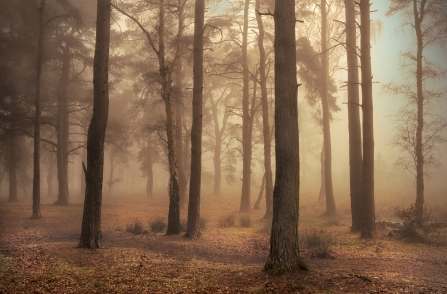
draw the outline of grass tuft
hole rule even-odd
[[[166,226],[166,222],[164,218],[159,217],[150,221],[149,226],[151,230],[151,232],[156,233],[162,232],[165,228]]]
[[[126,225],[126,232],[128,232],[134,235],[136,235],[143,234],[144,232],[143,225],[140,221],[136,220],[133,224],[130,224]]]
[[[234,227],[235,225],[236,214],[234,213],[230,213],[224,216],[221,216],[218,221],[218,224],[220,228]]]
[[[322,231],[318,232],[315,229],[310,232],[305,232],[301,238],[303,246],[309,250],[312,256],[320,258],[326,258],[331,257],[330,251],[331,253],[330,247],[333,242],[331,236],[327,235]]]

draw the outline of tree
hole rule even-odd
[[[447,120],[443,114],[439,115],[436,110],[437,102],[446,92],[441,90],[429,90],[427,82],[445,77],[445,71],[441,71],[438,65],[429,60],[424,51],[430,47],[437,46],[445,49],[447,40],[447,22],[446,18],[447,2],[440,0],[392,0],[387,15],[391,15],[401,12],[404,16],[403,28],[409,26],[415,34],[416,52],[407,51],[403,55],[406,63],[403,67],[406,79],[416,79],[416,84],[412,81],[401,85],[393,83],[387,85],[387,90],[393,94],[404,94],[408,102],[400,111],[396,119],[398,124],[393,143],[410,156],[401,156],[397,163],[401,165],[415,176],[416,182],[415,219],[419,222],[423,220],[425,201],[425,186],[424,179],[427,167],[438,164],[438,152],[439,144],[447,140],[441,133],[447,128]]]
[[[248,17],[250,0],[245,0],[244,11],[244,17],[242,37],[242,50],[243,84],[242,109],[242,145],[243,165],[242,188],[240,208],[240,212],[246,212],[250,210],[250,196],[251,174],[251,166],[252,150],[250,128],[249,92],[249,80],[248,57],[247,53],[248,49]]]
[[[361,206],[362,180],[362,149],[360,117],[359,90],[358,61],[356,35],[355,3],[354,0],[345,0],[346,32],[347,65],[348,73],[348,80],[347,84],[348,96],[348,119],[349,141],[349,154],[350,176],[350,188],[351,206],[352,222],[351,231],[355,232],[360,230],[362,217],[360,204]]]
[[[86,186],[82,224],[81,234],[79,246],[89,248],[100,248],[102,239],[101,230],[101,212],[104,160],[104,142],[107,124],[109,97],[108,72],[110,37],[111,0],[97,0],[97,8],[96,39],[93,74],[94,94],[94,104],[92,118],[89,126],[87,140],[87,169],[84,166]]]
[[[372,70],[371,69],[371,54],[370,17],[370,0],[360,0],[360,14],[361,24],[360,28],[361,44],[361,66],[362,88],[363,133],[363,150],[362,173],[362,211],[361,238],[371,238],[375,228],[374,186],[374,143],[373,120]]]
[[[264,27],[261,15],[257,12],[256,17],[259,32],[258,35],[258,46],[260,58],[259,60],[260,84],[261,91],[262,109],[263,128],[264,146],[264,169],[263,184],[265,179],[266,199],[266,213],[264,218],[271,218],[273,213],[272,206],[273,182],[272,176],[271,155],[271,139],[270,132],[269,115],[267,93],[267,78],[265,64],[266,66],[266,55],[264,47],[264,35],[265,37]],[[260,0],[256,0],[255,8],[256,12],[260,10]]]
[[[299,253],[298,234],[299,199],[299,188],[300,184],[299,173],[299,142],[297,97],[298,85],[297,81],[295,27],[296,22],[295,13],[295,0],[283,0],[275,2],[274,20],[275,24],[275,39],[274,43],[275,57],[275,136],[276,176],[273,194],[273,214],[269,257],[263,269],[275,272],[282,272],[300,268],[305,270],[309,267]]]
[[[332,150],[331,145],[330,122],[330,118],[328,96],[329,70],[329,55],[327,43],[328,43],[327,17],[326,0],[321,0],[321,10],[322,24],[321,37],[322,81],[322,105],[323,135],[324,157],[324,180],[325,184],[324,188],[326,196],[326,210],[325,215],[330,216],[337,214],[333,192],[332,177]]]
[[[194,36],[193,59],[194,59],[193,70],[193,92],[192,113],[191,146],[191,162],[190,185],[187,225],[185,236],[191,238],[198,237],[201,235],[200,226],[200,199],[202,159],[202,117],[203,95],[203,40],[204,22],[205,0],[196,0],[195,5]]]
[[[33,193],[32,197],[33,201],[33,211],[31,219],[36,219],[41,218],[40,205],[40,138],[41,116],[41,103],[40,99],[41,93],[41,78],[43,58],[43,46],[44,24],[45,0],[41,0],[41,3],[39,11],[39,24],[38,47],[37,53],[36,76],[36,86],[35,109],[34,134],[34,152],[33,161],[34,165],[33,182]]]
[[[175,120],[175,114],[172,95],[172,74],[175,67],[179,60],[181,51],[180,40],[184,28],[179,25],[178,29],[175,48],[172,61],[169,63],[167,60],[165,37],[165,5],[164,0],[160,0],[158,6],[159,6],[158,21],[158,48],[156,48],[155,43],[150,34],[138,20],[115,5],[113,7],[133,21],[143,32],[147,38],[152,49],[156,55],[158,60],[161,89],[161,96],[165,104],[166,118],[166,128],[169,170],[170,175],[169,186],[169,195],[170,199],[168,217],[167,235],[176,234],[180,234],[180,206],[179,183],[178,168],[176,155]],[[183,10],[187,1],[182,1],[179,5],[178,9]]]

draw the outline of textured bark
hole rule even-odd
[[[33,189],[32,196],[33,204],[32,206],[33,210],[32,214],[31,219],[36,219],[41,218],[40,205],[40,138],[41,116],[41,80],[43,57],[43,46],[44,24],[45,0],[41,0],[41,3],[39,11],[39,24],[38,47],[36,69],[36,85],[35,108],[34,135],[34,144],[33,167]]]
[[[245,0],[244,13],[244,18],[242,42],[242,53],[243,75],[243,86],[242,109],[243,113],[242,120],[242,143],[243,165],[242,188],[240,208],[240,212],[246,212],[250,210],[250,195],[251,173],[251,164],[252,150],[249,127],[250,123],[249,96],[249,83],[248,60],[247,52],[248,48],[248,28],[249,0]]]
[[[260,83],[262,107],[263,128],[264,146],[264,161],[266,198],[266,212],[264,218],[271,218],[273,213],[273,205],[272,201],[273,189],[273,185],[271,161],[271,142],[269,118],[269,114],[267,94],[267,81],[265,63],[266,65],[266,55],[264,47],[264,37],[265,33],[262,18],[257,12],[256,17],[259,32],[258,35],[258,46],[260,57],[259,74],[260,72]],[[255,10],[260,11],[260,0],[256,0],[255,6]]]
[[[275,1],[274,19],[275,23],[275,39],[274,43],[275,57],[275,136],[276,176],[273,194],[273,214],[269,256],[264,268],[275,273],[288,271],[301,268],[307,270],[308,266],[300,255],[299,251],[298,236],[299,194],[300,181],[299,176],[299,143],[297,98],[298,83],[297,85],[295,26],[295,0],[290,0]]]
[[[371,68],[370,17],[370,0],[360,0],[361,31],[361,64],[362,86],[362,99],[363,121],[363,153],[362,176],[362,215],[361,238],[372,238],[375,227],[374,189],[374,144],[373,121],[372,76]]]
[[[80,189],[80,193],[81,197],[84,197],[85,195],[85,175],[84,170],[81,170],[81,178]],[[86,148],[82,148],[82,162],[86,162],[87,158],[87,152]],[[86,142],[87,138],[87,134],[85,134],[84,137],[84,145]]]
[[[423,50],[424,46],[423,39],[423,35],[421,25],[424,18],[424,13],[426,1],[422,1],[419,12],[417,6],[418,1],[413,0],[413,8],[415,20],[415,29],[417,40],[416,67],[417,104],[417,118],[416,141],[415,151],[416,159],[416,198],[415,207],[416,221],[421,222],[423,219],[423,215],[425,199],[424,194],[424,165],[423,144],[422,140],[424,123],[424,106],[423,83]]]
[[[360,117],[359,94],[358,61],[356,40],[355,5],[354,0],[345,0],[346,30],[347,63],[348,71],[348,82],[347,86],[348,94],[348,119],[349,141],[349,154],[350,176],[350,188],[351,208],[352,222],[351,231],[355,232],[360,231],[362,218],[361,211],[362,176],[362,145]]]
[[[62,70],[58,90],[58,107],[56,131],[57,131],[57,164],[58,186],[58,198],[54,205],[69,205],[68,178],[68,113],[67,106],[70,65],[69,45],[62,48],[63,52],[62,61]]]
[[[324,160],[324,173],[326,201],[326,211],[324,215],[331,216],[336,214],[336,209],[333,191],[332,176],[332,159],[331,142],[330,119],[330,114],[328,98],[329,66],[329,55],[327,43],[328,39],[327,26],[327,17],[326,0],[321,0],[322,31],[321,36],[322,67],[323,74],[322,87],[322,103],[323,125]]]
[[[193,238],[201,236],[200,219],[200,201],[201,179],[202,142],[202,118],[203,96],[203,38],[204,22],[205,0],[195,0],[195,7],[194,34],[193,57],[193,91],[192,114],[191,145],[191,163],[190,184],[187,227],[185,237]]]
[[[108,75],[110,36],[111,0],[97,0],[96,40],[93,72],[94,100],[93,112],[91,122],[88,129],[87,148],[86,190],[85,195],[81,234],[79,246],[90,248],[100,248],[102,239],[101,228],[101,215],[102,193],[104,165],[104,145],[105,133],[107,125],[109,100]]]

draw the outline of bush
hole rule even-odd
[[[313,231],[304,233],[302,236],[302,242],[303,246],[309,250],[312,256],[320,258],[326,258],[331,257],[330,251],[331,253],[330,247],[333,243],[331,237],[327,235],[322,231],[318,232],[314,230]]]
[[[182,232],[186,232],[187,226],[187,220],[183,219],[181,220],[180,221],[180,231]]]
[[[241,227],[250,227],[251,225],[251,216],[248,214],[244,215],[241,215],[239,221],[240,219],[240,223]]]
[[[162,232],[165,228],[166,227],[166,223],[165,219],[161,218],[158,218],[151,220],[149,224],[151,231],[151,232],[156,233]]]
[[[219,227],[223,228],[232,227],[235,225],[235,221],[236,217],[235,213],[229,213],[229,214],[225,216],[221,216],[218,221],[218,223]]]
[[[126,231],[134,235],[144,234],[143,233],[145,232],[143,228],[143,224],[139,221],[138,220],[131,224],[126,225]]]
[[[264,219],[263,218],[261,227],[257,230],[257,233],[261,233],[270,235],[271,234],[271,230],[272,220],[270,219]]]

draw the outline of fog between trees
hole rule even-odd
[[[425,196],[419,204],[430,206],[446,199],[446,88],[446,2],[439,0],[417,1],[390,0],[371,4],[371,36],[364,40],[351,38],[363,34],[356,26],[349,41],[357,47],[352,53],[351,60],[359,63],[359,72],[348,79],[347,49],[347,21],[361,23],[358,5],[345,14],[345,8],[351,1],[295,1],[296,33],[296,57],[298,90],[299,156],[300,198],[302,202],[319,202],[327,207],[326,214],[351,208],[351,199],[348,118],[348,107],[358,108],[363,140],[368,140],[373,148],[368,169],[363,156],[363,177],[368,170],[373,178],[372,204],[378,206],[388,203],[406,206],[415,202],[416,194]],[[96,3],[89,1],[47,0],[30,5],[24,1],[1,1],[4,8],[0,13],[2,46],[1,51],[1,199],[13,201],[30,198],[37,188],[42,199],[50,199],[60,205],[83,202],[85,190],[83,161],[87,169],[86,138],[93,111],[93,77],[94,71]],[[201,88],[193,81],[194,50],[194,5],[194,1],[166,0],[159,2],[112,1],[108,89],[109,103],[104,149],[103,198],[126,198],[127,194],[177,201],[182,214],[186,215],[191,177],[191,132],[193,128],[193,92]],[[261,209],[271,218],[271,197],[275,180],[275,108],[274,1],[208,1],[206,5],[202,34],[203,48],[203,107],[195,112],[202,126],[200,180],[198,185],[201,196],[210,199],[226,198],[236,200],[241,212],[252,209],[262,185],[266,182],[267,203],[262,193]],[[33,138],[39,138],[34,126],[39,95],[41,111],[40,128],[40,160],[34,157],[34,166],[40,162],[40,187],[33,182]],[[371,79],[362,71],[367,61],[359,58],[371,42]],[[374,134],[368,137],[362,119],[373,118]],[[366,95],[372,95],[373,110],[365,116]],[[358,103],[348,98],[349,87],[360,92]],[[365,85],[366,79],[372,83],[369,92]],[[422,116],[424,128],[417,123]],[[44,16],[39,23],[39,10]],[[414,8],[419,18],[414,20]]]

